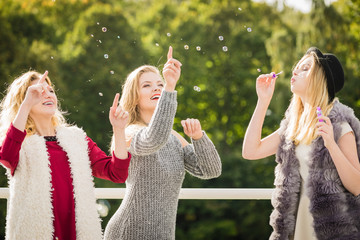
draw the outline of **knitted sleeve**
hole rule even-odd
[[[185,169],[191,174],[202,179],[208,179],[215,178],[221,175],[222,168],[222,164],[220,158],[216,149],[213,143],[208,137],[205,132],[202,138],[198,140],[192,140],[192,144],[187,145],[183,148],[184,154]]]
[[[147,155],[151,154],[155,152],[163,146],[164,146],[168,139],[172,129],[177,107],[177,101],[176,99],[177,95],[177,91],[171,92],[167,92],[163,90],[157,106],[150,122],[148,126],[138,131],[132,138],[130,147],[129,152],[134,155]]]

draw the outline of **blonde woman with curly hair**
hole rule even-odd
[[[360,140],[360,122],[355,116],[353,110],[339,102],[335,95],[344,86],[344,71],[338,58],[333,54],[323,54],[318,48],[312,47],[304,55],[293,70],[290,83],[293,96],[279,129],[261,140],[261,133],[265,115],[275,89],[276,75],[270,74],[259,75],[256,82],[256,90],[258,97],[258,102],[246,132],[243,144],[243,157],[247,159],[259,159],[276,154],[275,188],[272,200],[274,210],[270,218],[270,223],[274,230],[270,239],[320,240],[339,239],[360,239],[360,203],[359,199],[360,189],[360,166],[359,162]]]
[[[172,50],[170,46],[168,54],[168,60],[164,66],[162,74],[165,80],[161,76],[159,70],[155,67],[147,65],[139,67],[129,74],[123,88],[120,104],[129,114],[129,123],[126,129],[127,142],[132,158],[129,169],[129,176],[126,182],[126,193],[121,205],[106,227],[104,236],[106,240],[144,240],[148,239],[167,240],[175,239],[176,214],[179,194],[186,171],[195,176],[204,179],[217,178],[221,173],[221,162],[214,145],[201,128],[199,120],[195,119],[182,120],[182,124],[185,134],[191,138],[192,144],[188,143],[181,135],[172,129],[177,106],[177,93],[175,88],[180,76],[182,63],[172,57]]]
[[[100,221],[96,208],[96,201],[94,191],[93,176],[117,182],[126,182],[130,157],[126,149],[125,135],[124,131],[129,115],[118,106],[119,94],[116,94],[114,101],[109,113],[109,117],[114,133],[114,151],[111,157],[106,155],[86,134],[81,128],[67,124],[59,106],[52,82],[45,71],[43,75],[34,71],[29,71],[17,78],[8,88],[7,93],[0,105],[0,139],[2,144],[0,150],[0,163],[6,168],[9,181],[10,195],[6,227],[6,239],[28,240],[33,239],[55,240],[60,239],[75,240],[102,239],[102,233]]]

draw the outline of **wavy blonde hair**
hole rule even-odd
[[[160,75],[160,71],[156,67],[149,65],[144,65],[137,68],[128,75],[126,80],[122,88],[122,95],[120,100],[120,104],[123,109],[129,113],[129,120],[128,125],[137,124],[145,124],[145,122],[141,119],[138,106],[139,100],[139,85],[140,87],[139,81],[140,77],[145,73],[152,72]]]
[[[142,65],[131,72],[127,77],[125,82],[122,87],[122,93],[120,101],[120,105],[123,109],[129,113],[129,120],[127,126],[126,137],[126,141],[129,142],[134,133],[143,127],[147,125],[141,118],[138,105],[140,100],[139,91],[140,85],[139,81],[141,76],[145,73],[152,72],[161,76],[158,68],[154,66],[148,65]],[[110,151],[114,151],[114,134],[111,141]],[[130,127],[130,125],[134,125]]]
[[[0,138],[2,142],[10,125],[14,120],[25,97],[28,88],[32,82],[37,81],[41,78],[41,74],[35,71],[28,71],[19,77],[15,79],[7,89],[6,95],[2,100],[0,104]],[[65,125],[66,123],[63,113],[60,109],[59,104],[58,105],[55,113],[52,117],[52,122],[53,126]],[[37,131],[35,123],[33,119],[29,115],[25,127],[26,132],[28,136],[35,134]],[[46,81],[50,86],[54,88],[54,87],[49,77],[46,77]]]
[[[297,145],[301,143],[308,145],[317,137],[315,124],[318,122],[316,111],[316,107],[320,107],[324,116],[328,115],[332,108],[335,100],[329,103],[329,98],[325,73],[320,63],[318,58],[314,52],[311,53],[304,55],[294,68],[297,69],[304,60],[310,57],[314,59],[313,60],[308,77],[308,84],[306,94],[306,103],[303,103],[299,95],[293,94],[288,110],[287,117],[289,121],[289,125],[285,131],[285,135]]]

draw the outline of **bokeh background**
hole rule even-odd
[[[268,2],[245,0],[84,0],[0,0],[0,90],[2,98],[9,83],[22,73],[31,69],[41,72],[49,70],[49,77],[55,82],[62,109],[68,111],[68,121],[84,128],[88,135],[103,149],[108,152],[111,133],[111,126],[108,120],[108,111],[116,92],[121,92],[121,86],[128,73],[140,65],[149,64],[157,66],[161,69],[166,60],[166,54],[170,44],[174,49],[174,57],[182,62],[182,75],[177,87],[179,104],[174,129],[182,133],[180,120],[188,117],[200,119],[203,127],[215,144],[221,156],[223,164],[223,173],[218,179],[203,181],[187,175],[183,187],[192,188],[272,188],[274,177],[274,156],[256,161],[245,161],[241,155],[241,147],[246,128],[256,103],[255,80],[259,74],[284,71],[278,78],[274,96],[267,114],[263,131],[264,136],[278,128],[291,96],[289,86],[293,66],[310,46],[317,46],[324,52],[334,52],[344,64],[346,83],[339,95],[340,100],[354,109],[357,116],[360,115],[359,59],[360,23],[360,0],[340,0],[336,1],[308,0],[310,8],[305,12],[293,7],[285,1],[272,1]],[[176,239],[210,240],[215,239],[241,239],[252,240],[267,239],[271,232],[268,222],[272,208],[269,200],[179,200]],[[109,207],[109,212],[103,219],[103,228],[122,200],[101,200],[102,204]],[[6,200],[0,199],[0,239],[4,238],[6,211]],[[116,184],[96,178],[96,187],[125,187],[125,184]],[[0,167],[0,187],[8,187],[4,169]]]

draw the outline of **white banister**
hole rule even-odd
[[[179,199],[209,199],[228,200],[267,200],[271,199],[273,189],[269,188],[181,188]],[[95,191],[96,198],[101,199],[122,199],[125,194],[125,188],[96,188]],[[0,199],[9,199],[9,188],[0,188]]]

